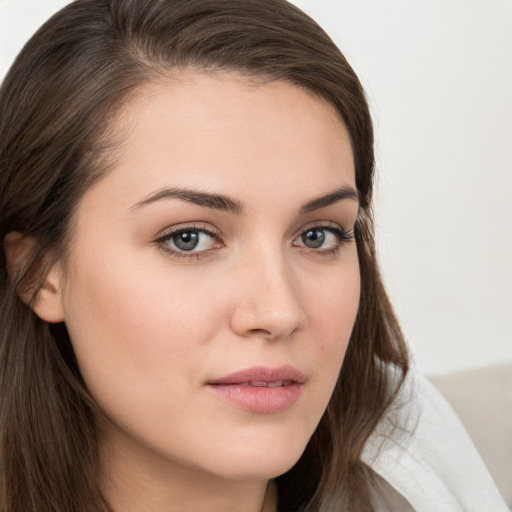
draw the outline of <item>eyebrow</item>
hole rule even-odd
[[[325,208],[340,201],[348,199],[359,202],[359,196],[356,190],[351,187],[341,187],[332,192],[314,199],[310,201],[301,207],[300,212],[302,215],[320,209]]]
[[[130,210],[163,200],[174,199],[192,203],[200,206],[228,212],[238,215],[242,215],[246,213],[246,208],[242,202],[224,195],[204,192],[180,188],[164,188],[131,206]],[[325,208],[340,201],[348,199],[351,200],[359,201],[358,193],[351,187],[342,187],[329,193],[309,201],[300,208],[300,214],[306,214],[319,209]]]
[[[215,194],[179,188],[165,188],[135,204],[130,209],[141,207],[164,199],[176,199],[195,204],[200,206],[228,212],[240,215],[245,213],[245,207],[239,200],[233,199],[221,194]]]

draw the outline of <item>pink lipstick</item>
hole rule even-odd
[[[292,366],[282,366],[277,368],[255,367],[233,373],[224,377],[208,381],[208,389],[221,397],[246,410],[259,413],[274,413],[282,411],[296,403],[300,396],[305,380],[304,375]]]

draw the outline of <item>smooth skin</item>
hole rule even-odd
[[[99,419],[105,493],[117,512],[259,512],[262,508],[268,480],[285,472],[298,460],[325,410],[338,376],[359,305],[360,283],[357,250],[352,234],[358,211],[353,158],[348,132],[332,105],[287,82],[256,83],[243,76],[218,72],[209,74],[181,70],[169,78],[145,85],[126,105],[112,128],[122,137],[114,167],[83,196],[77,208],[69,254],[51,270],[33,308],[43,320],[66,322],[83,378],[106,417]],[[290,364],[306,376],[298,402],[272,415],[247,411],[209,391],[208,381],[254,366],[277,367]],[[276,507],[267,495],[266,511]]]

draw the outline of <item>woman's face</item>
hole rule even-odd
[[[358,211],[352,152],[348,133],[331,105],[284,81],[258,85],[236,75],[183,72],[176,79],[145,86],[124,109],[115,127],[123,138],[115,167],[84,195],[77,209],[69,255],[64,263],[60,292],[63,314],[85,383],[108,419],[102,428],[103,443],[121,453],[126,464],[155,464],[207,473],[231,479],[267,479],[287,471],[299,458],[327,406],[341,366],[356,315],[360,289],[358,259],[352,232]]]

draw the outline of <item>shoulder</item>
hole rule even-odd
[[[365,462],[407,500],[416,512],[430,512],[438,510],[445,512],[479,512],[486,509],[495,512],[508,512],[507,508],[478,453],[462,424],[447,402],[424,376],[413,372],[408,377],[394,407],[383,420],[369,441],[364,454]]]

